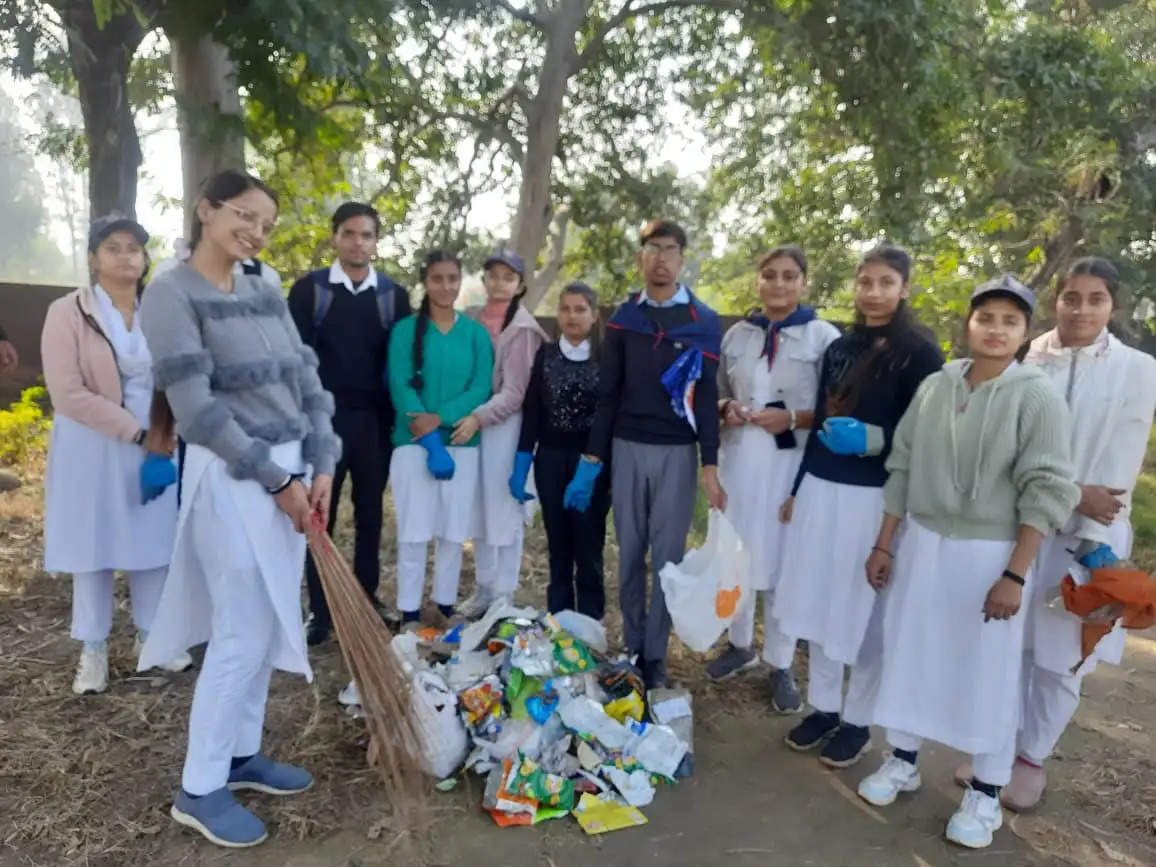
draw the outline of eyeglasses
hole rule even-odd
[[[267,237],[272,234],[275,228],[275,224],[271,222],[262,223],[260,215],[252,211],[241,208],[228,201],[221,201],[219,204],[228,208],[233,211],[237,215],[239,219],[252,229],[261,232],[263,237]]]
[[[682,251],[681,247],[677,245],[660,245],[652,242],[644,244],[642,250],[648,254],[657,258],[667,258],[672,259],[681,255]]]

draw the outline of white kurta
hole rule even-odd
[[[719,466],[720,480],[728,495],[727,515],[751,554],[753,590],[771,590],[777,583],[785,527],[778,519],[780,507],[790,493],[805,448],[808,430],[795,430],[796,448],[779,449],[773,436],[754,424],[722,428]],[[772,368],[762,356],[766,332],[748,321],[735,324],[724,336],[719,376],[720,396],[732,398],[753,412],[764,408],[768,403],[782,401],[789,410],[813,410],[823,352],[838,335],[836,327],[820,320],[783,329]]]
[[[522,412],[518,411],[501,423],[481,430],[479,450],[480,469],[474,501],[474,521],[472,535],[475,539],[496,547],[506,547],[518,541],[526,514],[525,507],[510,494],[509,483],[521,429]]]
[[[230,605],[229,576],[248,581],[256,569],[277,622],[276,635],[268,645],[267,662],[271,667],[312,677],[305,645],[300,596],[306,542],[274,500],[256,481],[238,481],[228,474],[225,462],[203,446],[188,446],[182,479],[183,495],[172,562],[153,627],[141,653],[138,668],[145,671],[210,638],[213,608]],[[300,441],[271,447],[270,459],[293,472],[305,472]]]
[[[177,517],[176,486],[171,486],[158,499],[142,506],[139,473],[145,454],[140,446],[115,439],[59,414],[52,427],[45,479],[44,568],[50,572],[83,573],[110,570],[140,571],[165,567],[171,558]],[[137,315],[130,330],[106,293],[98,284],[93,289],[100,325],[116,351],[125,407],[142,425],[147,427],[153,389],[151,358]]]
[[[793,518],[784,540],[781,575],[775,594],[773,612],[783,633],[820,644],[827,658],[850,665],[856,664],[878,595],[866,581],[865,563],[875,543],[883,515],[883,488],[841,484],[809,475],[803,480],[795,501]]]
[[[1065,677],[1080,657],[1080,622],[1073,617],[1047,608],[1047,602],[1072,564],[1074,552],[1082,539],[1108,544],[1122,559],[1130,556],[1132,537],[1130,521],[1132,492],[1141,470],[1156,409],[1156,359],[1129,347],[1105,331],[1093,345],[1079,348],[1063,348],[1054,329],[1034,340],[1026,362],[1042,367],[1070,407],[1072,419],[1072,454],[1076,480],[1082,484],[1103,485],[1126,490],[1120,499],[1126,504],[1109,527],[1076,512],[1060,534],[1044,542],[1036,562],[1037,586],[1033,588],[1025,648],[1033,653],[1034,663]],[[1101,641],[1093,658],[1081,669],[1085,674],[1099,661],[1119,663],[1126,638],[1120,627]],[[1086,571],[1077,567],[1071,573],[1078,582],[1086,579]]]
[[[479,449],[475,447],[447,447],[456,465],[453,479],[440,481],[432,476],[427,466],[425,449],[418,445],[404,445],[393,449],[390,468],[391,485],[397,525],[397,541],[403,543],[426,543],[435,537],[460,544],[472,535],[476,493],[479,477]]]
[[[1023,611],[1009,620],[984,622],[983,607],[987,594],[1005,570],[1015,543],[1008,541],[947,539],[907,518],[903,536],[896,548],[894,574],[886,595],[883,624],[883,662],[872,718],[874,724],[936,741],[970,754],[1000,753],[1019,720],[1021,660],[1025,618]]]

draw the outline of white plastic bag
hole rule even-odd
[[[720,512],[712,510],[709,516],[708,536],[702,548],[690,550],[679,564],[668,563],[660,570],[660,580],[675,632],[688,647],[697,652],[708,651],[741,609],[751,592],[749,554],[729,520]]]
[[[466,756],[468,747],[466,730],[457,712],[457,698],[441,678],[429,671],[419,669],[414,676],[412,694],[414,714],[422,736],[422,751],[420,759],[423,770],[438,779],[443,779],[451,775],[462,763]]]
[[[601,653],[606,653],[608,646],[607,634],[604,624],[586,615],[568,609],[555,613],[553,616],[558,625],[572,636],[581,641],[594,650]]]

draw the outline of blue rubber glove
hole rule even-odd
[[[427,450],[427,468],[436,480],[449,480],[453,478],[455,469],[455,464],[444,444],[440,431],[435,430],[418,439],[417,443]]]
[[[565,490],[563,502],[565,508],[584,513],[589,508],[593,493],[594,483],[603,468],[602,464],[582,457],[578,465],[573,478]]]
[[[867,426],[862,422],[856,419],[848,417],[834,417],[826,420],[822,428],[817,435],[820,441],[834,454],[864,456],[867,451]]]
[[[530,500],[535,499],[533,495],[527,493],[525,488],[533,458],[532,452],[518,451],[515,455],[513,471],[509,481],[509,490],[514,499],[523,504]]]
[[[1080,557],[1078,561],[1080,565],[1092,570],[1104,568],[1112,566],[1119,562],[1119,558],[1107,544],[1101,544],[1094,549]]]
[[[176,483],[177,479],[176,467],[172,459],[164,455],[149,452],[142,464],[139,473],[142,505],[147,504],[153,500],[159,498],[169,486]]]

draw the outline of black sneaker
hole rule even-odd
[[[827,713],[815,711],[810,714],[798,725],[789,732],[785,739],[786,744],[791,748],[797,751],[808,751],[815,748],[834,735],[840,724],[839,715],[834,713]]]
[[[825,765],[835,768],[844,768],[855,765],[871,748],[870,729],[866,726],[857,726],[842,724],[820,753],[819,760]]]
[[[316,646],[325,642],[329,637],[331,633],[332,627],[330,622],[319,619],[311,613],[306,624],[306,638],[308,646]]]

